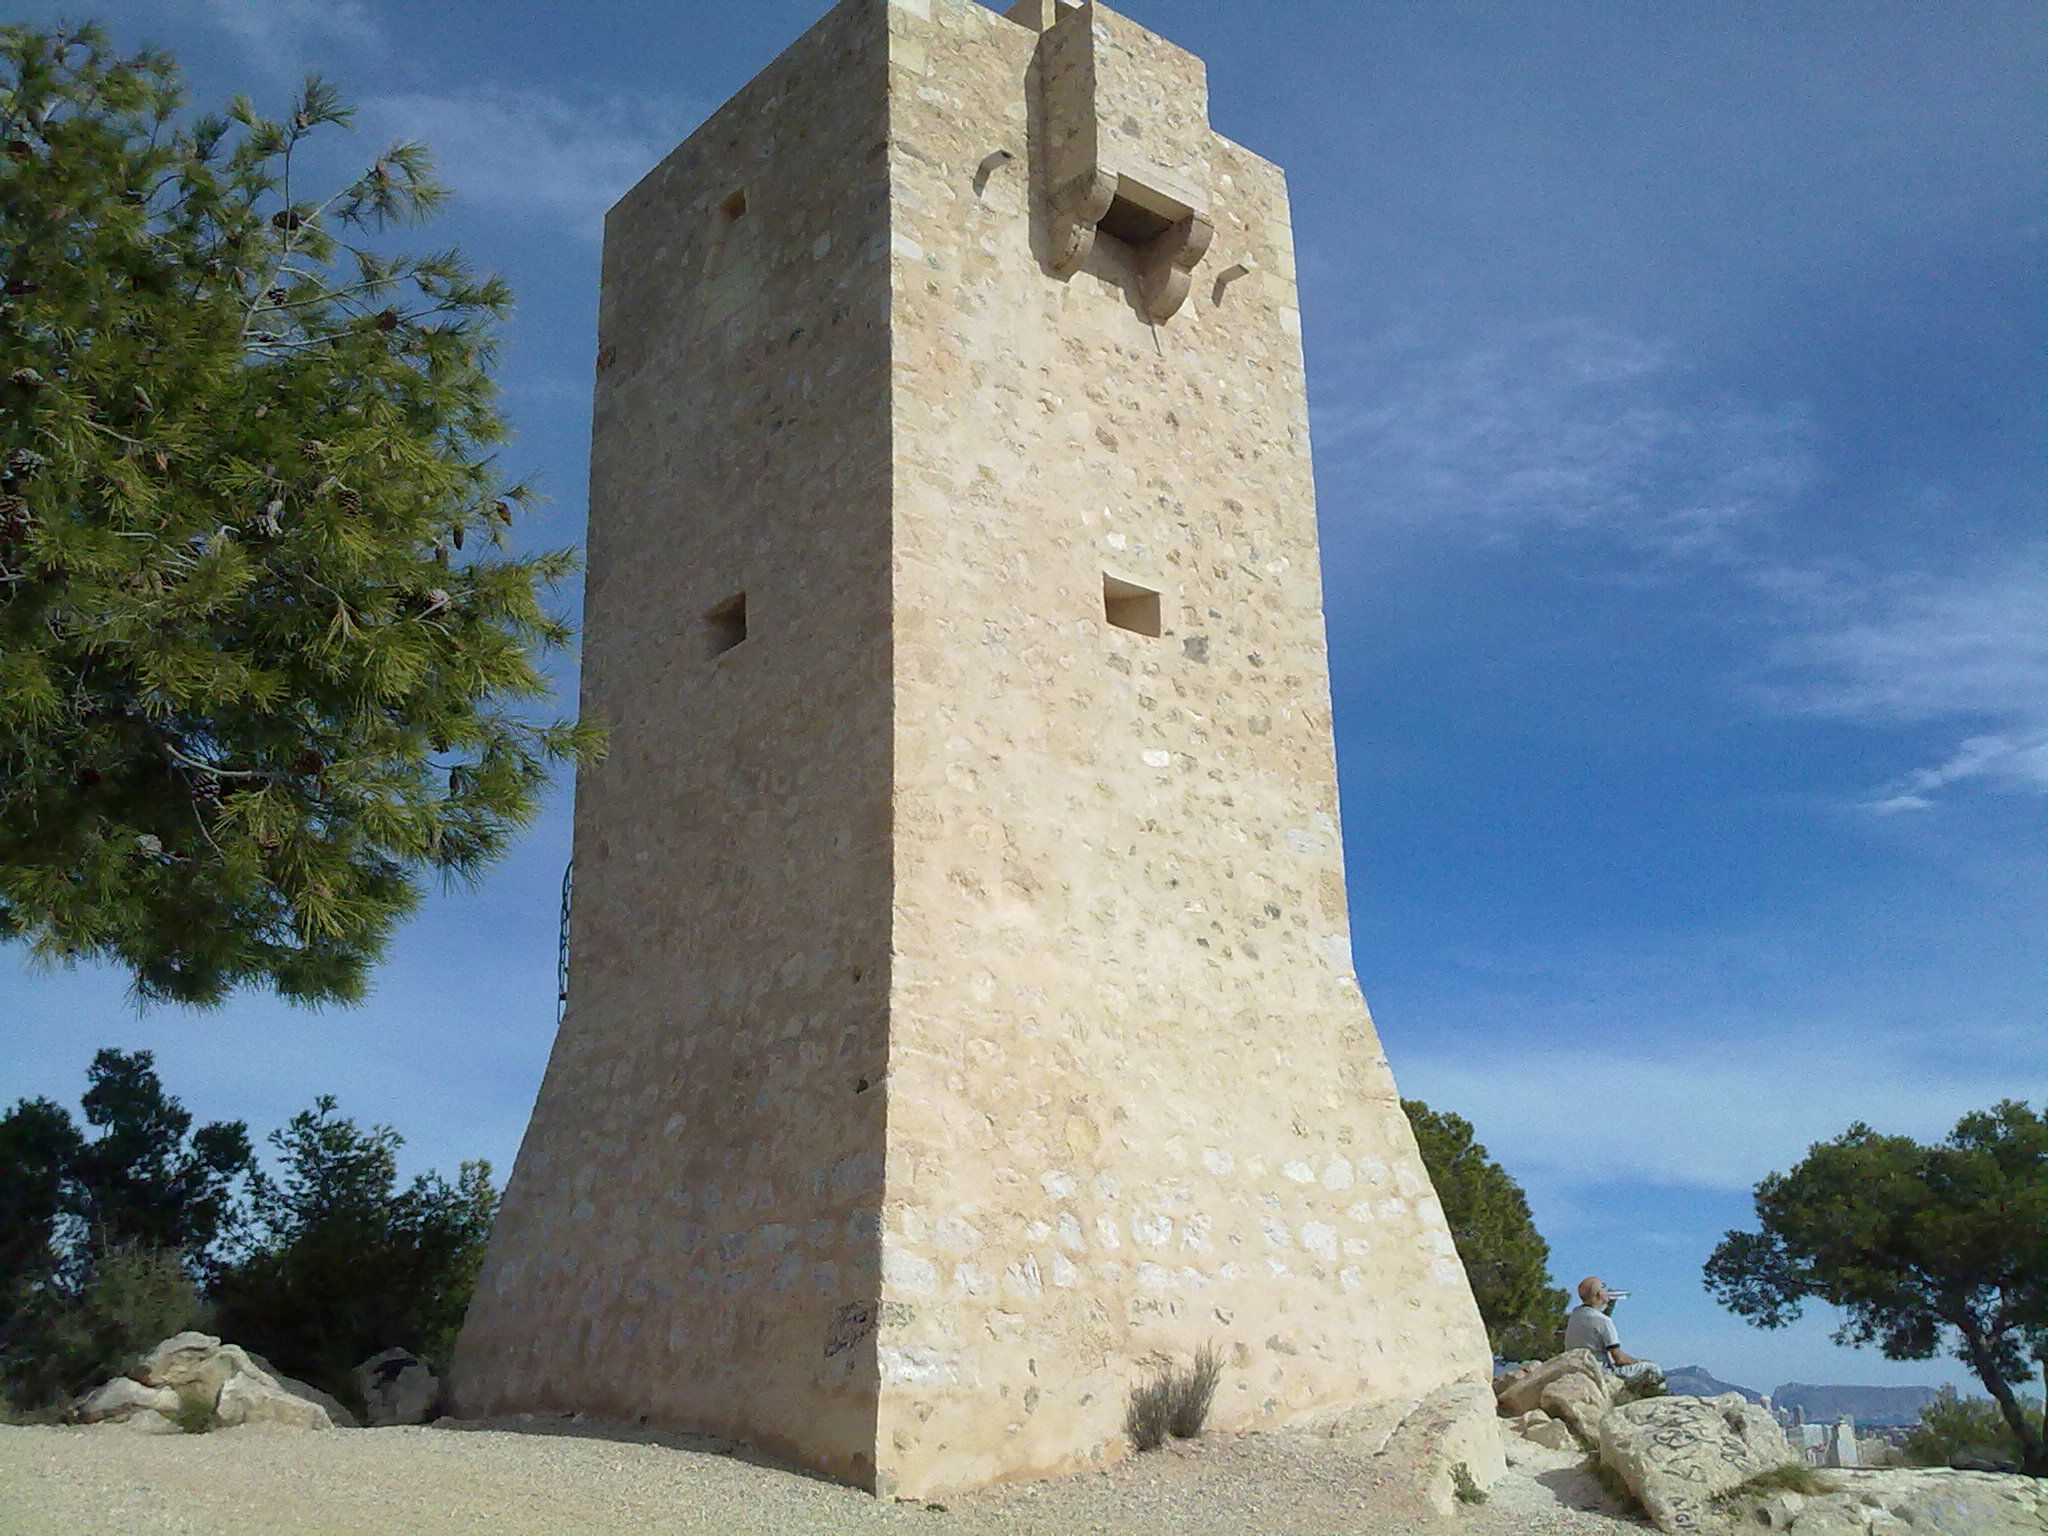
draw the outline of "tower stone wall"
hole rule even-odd
[[[611,723],[612,756],[579,781],[569,1005],[457,1356],[463,1410],[575,1409],[725,1432],[878,1491],[925,1494],[1071,1469],[1120,1453],[1128,1388],[1157,1365],[1214,1343],[1227,1361],[1212,1423],[1257,1428],[1368,1402],[1400,1406],[1488,1365],[1483,1331],[1350,966],[1294,260],[1280,171],[1209,129],[1202,62],[1101,6],[1027,0],[1008,17],[967,0],[845,0],[624,199],[608,220],[594,448],[585,706]]]

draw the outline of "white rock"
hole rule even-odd
[[[162,1341],[130,1372],[134,1379],[147,1386],[185,1389],[198,1387],[215,1393],[231,1371],[220,1363],[222,1344],[220,1338],[189,1330]]]
[[[1590,1350],[1573,1349],[1545,1361],[1529,1365],[1495,1379],[1493,1384],[1498,1410],[1502,1415],[1513,1416],[1538,1408],[1543,1390],[1554,1381],[1566,1375],[1577,1374],[1597,1383],[1604,1381],[1605,1373]]]
[[[1432,1514],[1441,1520],[1455,1515],[1461,1507],[1457,1497],[1461,1476],[1483,1491],[1493,1485],[1506,1473],[1504,1444],[1498,1420],[1490,1408],[1486,1377],[1474,1374],[1429,1394],[1395,1427],[1375,1463],[1390,1470],[1390,1485],[1408,1484],[1395,1496],[1419,1515]]]
[[[1625,1404],[1608,1412],[1600,1423],[1600,1458],[1625,1481],[1660,1529],[1669,1532],[1692,1532],[1716,1529],[1722,1513],[1711,1503],[1716,1495],[1732,1490],[1758,1474],[1798,1460],[1770,1414],[1732,1393],[1713,1398],[1661,1397]]]
[[[1599,1445],[1601,1421],[1612,1405],[1609,1377],[1593,1378],[1574,1371],[1557,1377],[1544,1387],[1539,1399],[1540,1408],[1554,1419],[1560,1420],[1589,1447]]]
[[[245,1355],[250,1363],[270,1377],[278,1387],[294,1396],[316,1403],[325,1411],[332,1427],[360,1428],[357,1417],[336,1398],[316,1386],[285,1375],[266,1359],[249,1350]]]
[[[1543,1421],[1521,1431],[1524,1438],[1535,1444],[1557,1451],[1575,1451],[1581,1448],[1569,1425],[1546,1415],[1538,1415]]]
[[[177,1392],[169,1388],[146,1386],[127,1377],[118,1377],[109,1381],[81,1400],[73,1411],[78,1421],[87,1424],[119,1422],[140,1414],[153,1413],[167,1420],[178,1412],[180,1401]]]
[[[1785,1490],[1767,1497],[1758,1508],[1756,1513],[1759,1523],[1772,1530],[1788,1530],[1805,1501],[1803,1495]]]
[[[285,1391],[265,1374],[250,1369],[231,1375],[220,1390],[215,1407],[218,1424],[224,1428],[246,1425],[262,1425],[303,1430],[323,1430],[331,1427],[327,1414],[318,1404]]]
[[[1875,1536],[1919,1536],[1923,1533],[1953,1533],[1957,1536],[2039,1536],[2048,1529],[2048,1482],[2018,1475],[1934,1469],[1830,1469],[1819,1474],[1820,1492],[1803,1498],[1782,1494],[1763,1500],[1757,1514],[1769,1528],[1804,1536],[1835,1536],[1836,1532]]]

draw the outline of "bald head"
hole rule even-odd
[[[1602,1298],[1605,1291],[1604,1283],[1598,1276],[1589,1276],[1578,1282],[1577,1293],[1582,1302],[1589,1305],[1597,1304]]]

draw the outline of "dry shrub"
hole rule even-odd
[[[1173,1418],[1174,1374],[1171,1366],[1161,1367],[1153,1377],[1132,1388],[1128,1402],[1125,1429],[1135,1448],[1141,1452],[1156,1450],[1166,1439]]]
[[[1152,1376],[1132,1389],[1127,1406],[1125,1429],[1135,1448],[1141,1452],[1158,1449],[1169,1435],[1187,1440],[1201,1435],[1222,1371],[1222,1357],[1213,1345],[1204,1344],[1186,1369],[1163,1364]]]
[[[1211,1407],[1222,1369],[1221,1356],[1213,1344],[1203,1344],[1188,1370],[1173,1377],[1173,1392],[1169,1429],[1175,1438],[1192,1439],[1200,1435]]]
[[[1826,1485],[1814,1470],[1803,1462],[1791,1462],[1759,1472],[1739,1485],[1714,1496],[1715,1503],[1737,1503],[1751,1497],[1762,1497],[1777,1492],[1790,1492],[1809,1496],[1826,1491]]]

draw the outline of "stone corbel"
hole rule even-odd
[[[1115,197],[1118,181],[1115,175],[1098,171],[1078,176],[1057,191],[1052,200],[1051,239],[1052,255],[1051,268],[1055,276],[1067,277],[1080,268],[1092,251],[1099,222],[1108,211]]]
[[[1165,322],[1183,306],[1191,287],[1191,274],[1209,248],[1215,232],[1212,223],[1200,213],[1185,216],[1165,232],[1146,244],[1138,253],[1143,265],[1140,277],[1140,293],[1146,313],[1154,322]]]

